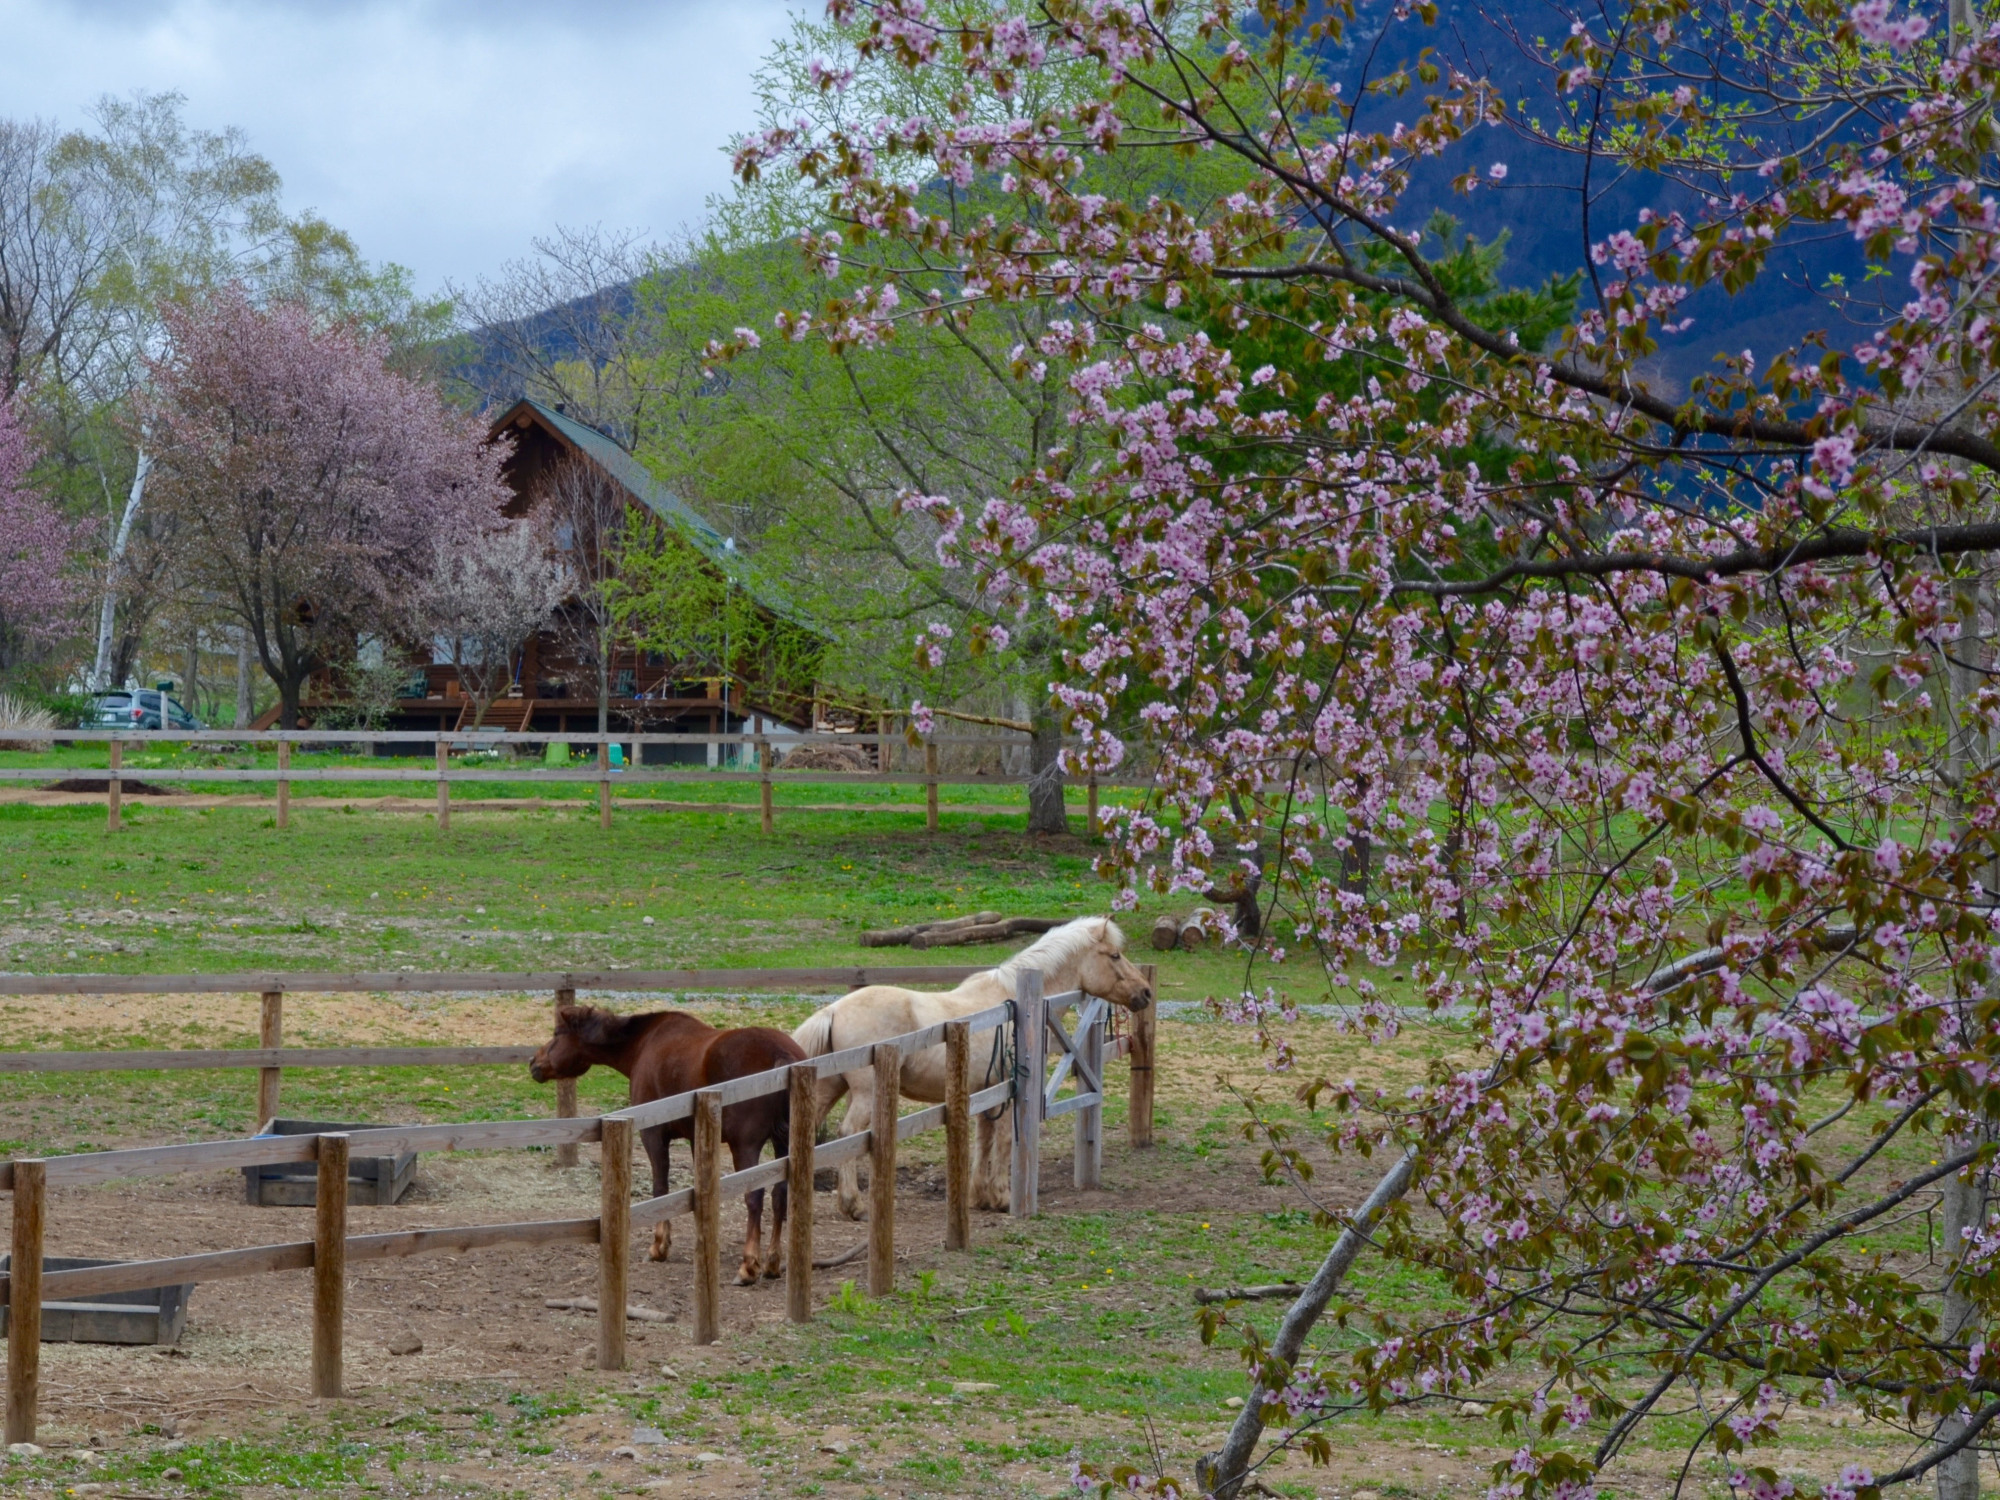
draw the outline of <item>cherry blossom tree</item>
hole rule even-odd
[[[545,626],[577,585],[565,561],[552,553],[542,527],[519,520],[464,539],[448,539],[438,543],[431,573],[420,586],[411,618],[444,648],[474,706],[474,728],[481,724],[494,699],[516,681],[524,645]]]
[[[281,724],[296,726],[302,689],[312,673],[342,658],[360,635],[394,635],[441,547],[467,544],[499,524],[509,493],[499,473],[504,452],[486,444],[480,423],[445,406],[434,389],[397,374],[386,365],[387,343],[342,324],[325,325],[300,304],[257,307],[240,287],[229,287],[198,303],[166,310],[170,350],[153,364],[145,416],[156,442],[155,515],[178,530],[182,582],[241,623],[281,696]]]
[[[33,456],[29,442],[15,414],[13,401],[0,400],[0,649],[5,649],[11,636],[20,644],[46,644],[73,630],[84,589],[75,565],[77,551],[87,538],[88,524],[69,521],[58,509],[26,487]]]
[[[1519,1448],[1494,1470],[1494,1496],[1584,1500],[1639,1440],[1681,1422],[1695,1431],[1676,1488],[1713,1462],[1742,1495],[1862,1500],[1921,1479],[1962,1500],[2000,1429],[2000,1220],[1986,1206],[2000,1120],[2000,768],[1998,764],[2000,203],[1994,193],[2000,30],[1874,0],[1743,7],[1686,0],[1605,0],[1546,42],[1500,18],[1538,87],[1529,99],[1425,5],[1357,6],[1081,3],[928,14],[921,0],[835,1],[867,51],[954,81],[950,107],[926,116],[776,127],[743,144],[740,173],[792,172],[830,206],[805,250],[842,275],[837,294],[779,319],[780,334],[852,351],[994,304],[1041,300],[1066,310],[1016,361],[1070,383],[1078,432],[1114,454],[1082,474],[1043,461],[1005,497],[913,496],[996,589],[1047,605],[1069,629],[1062,694],[1089,768],[1114,770],[1142,737],[1159,770],[1149,804],[1119,811],[1104,871],[1135,891],[1209,887],[1242,847],[1262,848],[1265,921],[1232,1013],[1259,1026],[1323,1126],[1317,1142],[1267,1121],[1269,1171],[1290,1176],[1338,1235],[1307,1291],[1268,1337],[1238,1308],[1210,1319],[1245,1352],[1254,1394],[1196,1482],[1224,1496],[1242,1488],[1265,1434],[1324,1459],[1324,1425],[1349,1413],[1459,1400],[1488,1381]],[[1476,207],[1534,170],[1577,234],[1578,310],[1545,340],[1443,274],[1451,246],[1423,225],[1443,194]],[[1412,1003],[1455,1019],[1471,1039],[1405,1096],[1314,1076],[1281,1024],[1305,959],[1361,1024],[1393,1032]],[[1909,1457],[1887,1473],[1781,1474],[1767,1451],[1811,1408],[1840,1402],[1909,1434]],[[1088,162],[1123,151],[1226,153],[1249,169],[1243,190],[1207,208],[1089,191]],[[1743,350],[1727,330],[1784,292],[1793,254],[1841,267],[1839,322]],[[1368,1246],[1435,1276],[1454,1300],[1446,1316],[1336,1301],[1345,1272]],[[1095,63],[1102,87],[1063,108],[1015,109],[1021,77],[1055,60]],[[1390,1164],[1364,1204],[1334,1202],[1311,1176],[1321,1147]],[[969,222],[948,211],[952,188],[994,181],[1017,209]],[[1912,1216],[1942,1209],[1936,1265],[1910,1243]],[[1175,1480],[1123,1470],[1079,1482],[1186,1492]],[[1690,329],[1722,357],[1689,368]],[[1290,354],[1250,364],[1279,329]]]

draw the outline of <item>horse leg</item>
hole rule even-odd
[[[836,1073],[820,1077],[816,1086],[815,1111],[815,1126],[823,1126],[830,1117],[832,1109],[846,1092],[848,1087],[846,1075]]]
[[[651,1165],[653,1197],[663,1196],[668,1190],[670,1161],[669,1141],[666,1125],[659,1125],[640,1131],[640,1139]],[[662,1219],[655,1225],[648,1259],[659,1262],[667,1260],[671,1242],[670,1220]]]
[[[784,1274],[784,1253],[789,1192],[787,1183],[782,1180],[772,1188],[773,1216],[772,1240],[764,1257],[762,1275],[768,1279],[776,1279]],[[810,1203],[806,1211],[810,1212]]]
[[[755,1188],[745,1196],[746,1224],[743,1254],[735,1284],[739,1286],[753,1285],[758,1280],[761,1256],[760,1241],[765,1189]],[[735,1170],[740,1172],[756,1164],[761,1152],[761,1143],[731,1146]]]
[[[782,1179],[772,1189],[773,1217],[772,1239],[763,1261],[763,1277],[778,1278],[783,1272],[785,1229],[789,1206],[788,1183]],[[781,1157],[789,1154],[788,1124],[781,1121],[773,1131],[772,1141],[776,1154]],[[811,1212],[810,1199],[805,1210]]]
[[[978,1157],[973,1186],[973,1202],[976,1207],[1005,1212],[1011,1205],[1011,1158],[1004,1169],[1001,1162],[1004,1148],[1011,1148],[1010,1113],[1012,1107],[1009,1103],[979,1117]]]
[[[873,1111],[873,1074],[861,1074],[868,1082],[852,1089],[849,1105],[843,1120],[841,1136],[850,1136],[870,1128]],[[851,1158],[840,1164],[838,1182],[838,1205],[842,1214],[852,1221],[864,1218],[860,1196],[858,1162]]]

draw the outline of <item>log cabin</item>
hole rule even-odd
[[[788,662],[816,662],[822,637],[787,602],[762,590],[735,555],[731,544],[612,438],[551,406],[524,397],[502,413],[490,425],[489,441],[513,440],[502,474],[515,496],[506,509],[510,517],[524,516],[544,500],[564,463],[580,464],[609,482],[628,506],[643,508],[699,554],[701,564],[741,586],[773,633],[784,632],[799,646],[782,654]],[[769,680],[756,661],[737,657],[728,676],[695,674],[661,654],[620,645],[607,663],[606,719],[612,733],[716,733],[853,726],[826,710],[816,684],[793,667],[785,681]],[[593,734],[598,730],[599,670],[593,657],[575,644],[578,634],[557,624],[522,644],[512,690],[489,704],[480,727],[490,730]],[[413,669],[382,729],[463,731],[473,726],[474,708],[444,650],[405,642],[405,651],[431,660]],[[303,704],[309,717],[339,719],[345,696],[334,673],[317,674]],[[711,758],[703,745],[645,747],[648,761]]]

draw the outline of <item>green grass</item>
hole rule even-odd
[[[0,968],[41,972],[187,972],[253,968],[550,970],[567,968],[998,962],[1014,945],[917,952],[859,948],[863,929],[984,909],[1052,916],[1104,913],[1110,893],[1092,870],[1093,848],[1079,839],[1035,840],[1010,831],[972,831],[978,820],[947,818],[944,832],[927,835],[920,814],[814,813],[781,820],[771,836],[729,813],[621,811],[607,835],[591,811],[466,812],[442,835],[425,816],[303,811],[282,831],[253,809],[137,806],[113,835],[98,808],[0,807]],[[1209,953],[1168,956],[1174,986],[1190,994],[1225,993],[1238,982],[1239,960]],[[1159,903],[1125,919],[1129,935],[1141,945]]]
[[[755,770],[723,769],[723,779],[711,781],[644,780],[653,773],[707,773],[707,767],[689,766],[640,766],[611,775],[615,798],[725,803],[754,808],[760,780]],[[120,774],[143,780],[149,770],[276,770],[276,749],[127,743]],[[780,770],[774,779],[774,801],[780,806],[921,806],[925,788],[912,783],[814,782],[791,779]],[[527,779],[453,783],[453,802],[526,798],[595,803],[596,780],[561,781]],[[0,752],[0,768],[45,768],[51,780],[108,770],[108,746],[96,741],[48,750]],[[427,745],[421,755],[376,757],[295,746],[291,763],[296,772],[328,769],[426,772],[434,765]],[[940,785],[940,804],[985,810],[989,816],[1026,818],[1025,790],[1017,785]],[[294,781],[294,797],[430,797],[434,786],[426,781]],[[172,781],[171,785],[190,794],[275,798],[274,782]],[[475,752],[453,756],[454,770],[543,770],[539,757]],[[1104,787],[1100,798],[1107,806],[1137,796],[1131,789]],[[1085,787],[1069,786],[1065,798],[1079,817],[1088,797]],[[0,789],[24,789],[38,785],[32,781],[8,781]],[[578,757],[569,769],[591,770],[595,763]],[[896,766],[900,774],[913,770],[907,759]]]

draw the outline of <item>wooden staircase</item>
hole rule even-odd
[[[487,730],[514,733],[524,732],[530,723],[536,706],[536,700],[524,696],[520,698],[498,698],[488,707],[481,728]],[[474,727],[475,708],[471,700],[465,700],[456,727],[457,731],[468,731]]]

